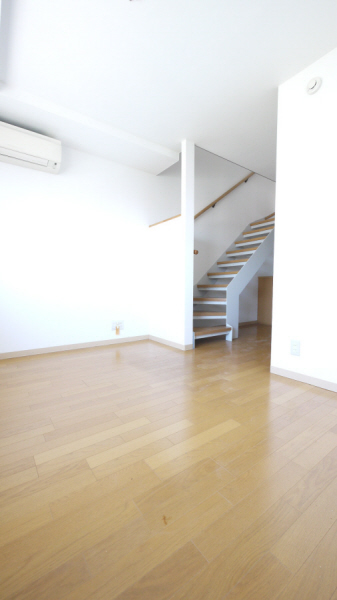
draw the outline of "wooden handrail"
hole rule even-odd
[[[247,181],[248,181],[248,179],[254,175],[254,172],[252,172],[246,176],[236,184],[215,200],[208,205],[194,216],[194,219],[197,219],[198,217],[209,209],[215,206],[218,202],[229,194],[233,191],[243,183]]]
[[[222,199],[228,195],[243,183],[249,181],[247,180],[255,174],[256,173],[252,172],[251,172],[236,184],[233,186],[223,194],[200,211],[194,216],[194,219],[197,219],[198,217],[209,209],[213,207]],[[168,221],[177,218],[181,216],[181,214],[172,217],[156,223],[149,225],[149,227],[152,227]]]
[[[171,220],[177,218],[181,216],[181,214],[177,214],[179,215],[176,215],[167,219],[161,221],[153,224],[149,225],[149,227],[152,227],[160,224]]]

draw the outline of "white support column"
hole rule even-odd
[[[194,343],[193,326],[193,273],[194,263],[193,259],[194,241],[194,207],[195,185],[195,144],[187,140],[182,140],[182,146],[181,169],[181,210],[184,241],[184,254],[183,258],[184,262],[185,280],[185,296],[184,300],[185,312],[185,325],[184,342],[185,346],[190,346]]]

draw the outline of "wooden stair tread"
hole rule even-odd
[[[274,224],[275,220],[274,218],[269,218],[271,219],[264,219],[260,220],[250,223],[250,226],[261,225],[263,225]]]
[[[220,283],[222,284],[198,284],[197,288],[203,289],[224,287],[224,288],[228,287],[228,284],[224,284]]]
[[[193,313],[194,316],[214,316],[215,318],[221,316],[221,317],[226,316],[226,312],[210,312],[198,311]]]
[[[229,250],[225,253],[228,254],[233,254],[233,253],[237,254],[241,253],[244,254],[253,250],[257,250],[258,248],[258,246],[254,247],[252,247],[247,250],[248,249],[243,249],[237,250],[238,249],[231,250]],[[251,242],[254,243],[254,241]]]
[[[272,229],[276,226],[273,224],[266,227],[260,229],[256,229],[250,230],[243,232],[243,235],[247,235],[248,234],[250,235],[262,233],[268,230],[268,229]]]
[[[221,277],[229,275],[235,275],[239,273],[239,271],[228,271],[224,272],[210,272],[206,274],[210,277],[213,276],[213,277],[219,275],[217,276]]]
[[[204,302],[217,302],[222,303],[226,302],[226,298],[222,298],[216,297],[218,298],[212,297],[204,297],[200,298],[198,297],[194,297],[193,300],[193,302],[203,303]]]
[[[255,242],[259,240],[263,240],[266,239],[267,236],[259,236],[259,237],[248,239],[238,240],[240,241],[235,242],[235,244],[250,243],[254,244]]]
[[[247,262],[248,262],[248,259],[239,259],[237,260],[223,261],[219,261],[218,260],[217,265],[231,265],[235,266],[236,263]]]
[[[231,327],[227,326],[218,326],[214,327],[200,327],[194,328],[195,337],[198,337],[198,335],[204,335],[218,333],[227,333],[231,331]]]

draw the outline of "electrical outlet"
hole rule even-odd
[[[123,330],[124,328],[124,321],[113,321],[112,324],[112,330],[115,331],[118,326],[119,330]]]
[[[300,356],[300,341],[298,340],[291,340],[291,344],[290,351],[291,355],[298,356]]]

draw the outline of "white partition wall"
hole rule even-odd
[[[173,346],[181,349],[185,349],[184,325],[185,321],[184,309],[184,275],[185,271],[183,258],[184,252],[184,242],[182,218],[180,217],[157,225],[149,229],[149,252],[148,265],[150,270],[148,302],[149,308],[149,330],[150,338]]]
[[[194,143],[184,140],[182,144],[181,173],[181,216],[154,226],[149,229],[149,258],[148,263],[150,272],[149,317],[149,329],[150,339],[154,339],[184,350],[191,349],[193,345],[193,256],[194,234]]]
[[[183,255],[184,267],[184,341],[186,348],[193,344],[193,265],[194,233],[194,208],[195,186],[195,148],[192,142],[185,140],[182,143],[182,150],[181,193],[181,199],[182,221],[184,244],[184,251]]]
[[[337,135],[337,53],[336,49],[282,85],[279,92],[275,247],[274,272],[273,326],[271,372],[337,391],[336,253],[337,193],[336,169],[337,159],[336,145]],[[323,84],[315,94],[308,94],[306,89],[309,81],[319,76]]]

